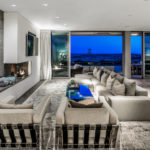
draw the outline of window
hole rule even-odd
[[[94,66],[114,66],[114,71],[118,72],[122,72],[122,35],[72,35],[71,38],[71,65],[79,64],[83,66],[89,66],[87,65]]]
[[[131,33],[131,72],[133,79],[134,77],[138,77],[142,76],[142,37],[141,35],[137,33],[138,34],[133,33],[132,35]]]

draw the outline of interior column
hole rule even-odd
[[[125,75],[127,78],[131,78],[131,33],[129,31],[125,31],[123,37],[123,47],[122,58],[123,56],[122,61],[122,65],[124,77]]]

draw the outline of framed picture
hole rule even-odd
[[[38,56],[38,38],[36,37],[37,36],[31,33],[29,31],[26,37],[26,55],[29,56]]]

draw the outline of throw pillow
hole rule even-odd
[[[75,64],[73,68],[76,69],[83,67],[82,66],[78,64]]]
[[[108,74],[105,72],[104,72],[101,78],[101,84],[104,86],[106,86],[106,83],[109,76],[109,74]]]
[[[101,69],[97,71],[96,77],[100,82],[100,79]]]
[[[104,73],[104,70],[101,70],[100,76],[100,80],[101,82],[101,78]]]
[[[111,76],[111,73],[108,78],[106,83],[106,87],[111,90],[114,82],[115,80],[115,78]]]
[[[117,79],[114,81],[114,83],[112,87],[112,91],[114,95],[125,95],[125,87],[124,83],[120,83]]]
[[[90,71],[90,68],[88,67],[83,67],[83,72],[86,73]]]
[[[135,96],[136,86],[136,82],[135,81],[130,79],[124,78],[124,81],[126,92],[125,91],[126,96]]]
[[[69,100],[70,105],[71,103],[72,108],[102,108],[103,103],[97,103],[89,104],[87,105],[76,102],[72,100]]]
[[[16,104],[18,105],[12,104],[0,103],[0,109],[33,109],[33,103],[27,104]]]
[[[97,74],[97,70],[98,71],[96,67],[93,69],[93,75],[95,78]]]
[[[124,79],[124,77],[119,74],[118,75],[117,73],[116,78],[120,83],[123,83]]]
[[[112,78],[116,77],[117,76],[117,72],[116,74],[113,70],[110,74]]]
[[[106,68],[104,68],[104,72],[107,72],[105,73],[110,74],[112,72]]]

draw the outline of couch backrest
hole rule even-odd
[[[33,123],[33,109],[0,109],[0,123],[3,124],[29,124]]]
[[[83,125],[88,124],[92,125],[101,124],[109,124],[109,111],[108,113],[107,109],[103,108],[67,108],[65,111],[65,124],[76,124]]]

